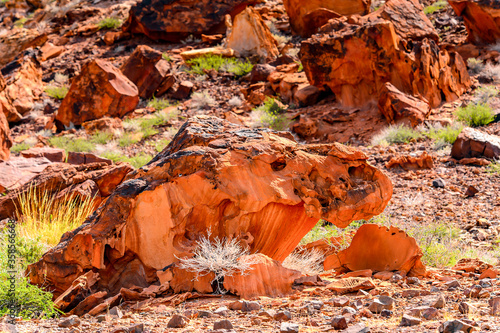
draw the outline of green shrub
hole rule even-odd
[[[500,162],[494,162],[489,165],[488,166],[486,170],[488,171],[486,172],[500,174]]]
[[[418,131],[412,128],[405,125],[391,125],[380,133],[374,136],[372,140],[372,145],[387,145],[399,143],[408,143],[413,140],[417,140],[421,138],[422,134]]]
[[[116,163],[117,162],[125,162],[131,164],[134,168],[139,168],[143,166],[149,162],[153,157],[150,155],[143,153],[138,154],[134,156],[130,157],[123,155],[117,152],[106,152],[101,154],[102,157],[107,158],[111,160]]]
[[[118,28],[121,24],[121,21],[116,18],[105,18],[98,22],[98,25],[99,29],[114,29]]]
[[[70,89],[66,86],[58,86],[48,85],[45,89],[45,91],[50,97],[61,100],[65,98],[69,90]]]
[[[458,136],[461,132],[463,128],[463,125],[459,123],[454,123],[445,127],[439,125],[437,126],[433,126],[424,131],[424,135],[436,141],[440,141],[445,142],[449,144],[453,144],[456,140]]]
[[[483,63],[483,61],[475,58],[469,58],[467,61],[467,66],[472,74],[478,74],[483,70],[485,66]]]
[[[166,53],[163,53],[162,56],[163,59],[170,62],[172,60],[170,56]]]
[[[171,106],[170,102],[168,100],[164,99],[159,99],[154,96],[153,97],[150,101],[149,99],[147,106],[153,108],[157,111],[159,111]]]
[[[19,19],[14,22],[14,26],[19,28],[23,28],[25,23],[27,22],[28,18],[24,17],[24,18]]]
[[[261,125],[278,131],[283,131],[287,129],[290,124],[290,120],[285,115],[286,110],[278,104],[277,100],[271,98],[267,98],[262,106],[257,107],[253,112],[256,114]]]
[[[109,143],[113,138],[113,133],[112,133],[108,131],[97,131],[91,136],[90,141],[93,143],[97,144],[101,144],[103,145]]]
[[[11,152],[14,153],[20,153],[20,152],[28,149],[32,146],[27,143],[23,142],[22,143],[14,144],[10,149]]]
[[[424,13],[427,15],[433,14],[434,12],[439,11],[447,7],[448,6],[448,2],[445,0],[441,0],[436,2],[431,5],[424,8]]]
[[[229,58],[223,57],[219,55],[208,55],[199,57],[185,61],[191,68],[189,72],[194,74],[203,75],[205,70],[210,70],[223,71],[235,74],[237,76],[243,76],[251,72],[253,68],[253,64],[248,61],[244,61],[237,59],[233,58]]]
[[[92,152],[95,148],[95,144],[88,140],[81,138],[74,139],[74,137],[66,136],[61,136],[57,137],[52,137],[48,139],[51,146],[63,149],[67,152]]]
[[[487,104],[469,104],[468,106],[459,108],[455,114],[458,120],[463,122],[472,127],[476,127],[486,125],[490,123],[494,120],[495,115],[491,107]]]
[[[132,145],[138,142],[142,139],[142,135],[140,135],[129,133],[125,133],[119,138],[118,143],[120,147],[127,147]]]

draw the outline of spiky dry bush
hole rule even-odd
[[[323,272],[323,262],[325,258],[323,254],[318,250],[313,248],[312,250],[308,251],[297,252],[293,252],[283,261],[282,266],[291,269],[296,270],[302,273],[310,276],[319,274],[319,273]]]
[[[237,239],[231,239],[215,237],[211,240],[210,238],[211,234],[209,231],[207,236],[203,236],[197,241],[197,245],[193,251],[194,256],[188,257],[180,258],[180,268],[196,273],[197,276],[203,276],[212,272],[216,275],[214,281],[219,281],[224,277],[236,274],[246,274],[256,262],[253,258],[246,256],[250,254],[249,249],[242,247]]]

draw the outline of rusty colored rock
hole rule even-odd
[[[34,147],[28,149],[21,152],[21,156],[25,158],[38,158],[43,157],[47,158],[50,162],[58,162],[60,163],[65,161],[65,150],[58,148],[44,147],[38,148]]]
[[[255,10],[249,7],[248,7],[234,18],[234,22],[231,23],[230,18],[225,22],[228,28],[227,46],[237,52],[242,57],[249,57],[256,56],[263,61],[270,61],[280,54],[277,48],[277,42],[272,35],[269,29],[262,19],[259,13]]]
[[[94,120],[83,123],[82,126],[87,132],[87,133],[92,134],[99,131],[106,131],[114,133],[123,130],[123,124],[121,118],[115,118],[106,117]]]
[[[423,123],[425,119],[429,116],[431,110],[428,103],[416,98],[403,93],[396,88],[395,86],[388,82],[382,88],[378,102],[378,110],[382,113],[389,123],[393,124],[397,123],[401,123],[415,127]]]
[[[73,185],[81,184],[90,179],[97,184],[100,196],[104,198],[108,196],[124,179],[126,175],[134,169],[130,165],[123,163],[111,166],[109,166],[105,163],[96,163],[76,166],[60,163],[54,163],[47,166],[42,165],[43,170],[29,181],[18,188],[18,190],[7,194],[6,196],[0,197],[0,220],[6,218],[14,216],[15,208],[18,203],[18,199],[21,194],[28,191],[33,187],[40,191],[45,191],[50,194],[55,194]],[[33,159],[26,159],[30,165],[34,163]],[[45,161],[49,161],[44,158]]]
[[[225,33],[225,15],[229,14],[233,17],[242,11],[246,6],[261,3],[263,0],[223,0],[215,2],[207,0],[196,1],[192,0],[142,0],[131,7],[128,20],[123,26],[123,30],[133,33],[140,33],[145,35],[154,40],[160,39],[173,42],[177,42],[188,37],[190,35],[199,36],[202,34],[214,34]]]
[[[7,64],[15,59],[20,53],[29,48],[32,47],[34,48],[43,45],[47,40],[47,34],[42,34],[36,29],[14,29],[9,31],[9,33],[2,34],[0,37],[0,68],[4,67]]]
[[[485,262],[477,258],[461,258],[457,263],[457,264],[451,269],[459,271],[470,272],[480,274],[489,269],[493,267],[492,265]]]
[[[150,99],[153,95],[158,96],[157,90],[167,83],[174,83],[170,79],[172,76],[170,63],[164,59],[162,53],[153,49],[146,45],[139,45],[132,54],[120,68],[124,75],[137,86],[141,98]],[[167,90],[172,86],[171,85],[163,90]]]
[[[398,14],[400,24],[375,16],[376,12],[358,20],[334,19],[321,28],[321,32],[302,42],[300,57],[309,82],[319,88],[327,85],[336,96],[338,101],[345,107],[366,107],[373,103],[377,103],[386,83],[390,82],[400,91],[427,101],[431,107],[439,106],[442,102],[455,100],[467,90],[471,83],[466,67],[462,59],[457,53],[441,50],[432,38],[427,37],[407,45],[402,36],[408,35],[413,26],[406,26],[406,18],[414,13],[401,10]],[[426,33],[427,28],[415,36],[433,35],[434,29]],[[419,11],[422,7],[410,6],[414,11]],[[393,0],[411,4],[412,2],[404,0]],[[393,11],[397,10],[398,6],[392,6]]]
[[[327,23],[329,19],[336,18],[345,15],[351,15],[358,14],[363,15],[369,13],[371,0],[338,0],[334,1],[324,0],[284,0],[283,2],[288,15],[293,32],[303,37],[307,37],[316,32],[318,28]]]
[[[39,98],[43,91],[42,72],[40,65],[33,53],[27,51],[26,55],[18,60],[10,67],[11,71],[5,73],[6,85],[5,90],[0,93],[0,108],[2,108],[8,122],[18,122],[26,114],[33,109],[35,101]]]
[[[451,153],[452,157],[459,160],[466,158],[484,157],[490,159],[496,159],[500,158],[500,137],[495,135],[488,134],[476,129],[470,128],[464,128],[453,145]]]
[[[39,158],[27,158],[11,156],[9,160],[5,161],[0,161],[0,193],[4,193],[6,190],[11,191],[15,190],[23,185],[42,172],[48,165],[52,164],[49,160],[43,157]]]
[[[56,116],[56,120],[60,127],[72,124],[79,125],[87,121],[101,118],[105,116],[110,117],[122,117],[126,114],[134,110],[139,101],[138,90],[136,86],[116,68],[110,63],[104,60],[98,59],[87,62],[83,67],[80,74],[73,79],[68,93],[62,102]]]
[[[422,276],[426,274],[425,266],[421,263],[420,259],[423,255],[421,250],[414,239],[401,230],[392,226],[389,228],[373,224],[364,224],[358,230],[354,236],[350,246],[346,249],[338,253],[328,257],[325,261],[325,270],[334,269],[338,271],[355,271],[369,269],[376,271],[399,271],[413,275],[417,275]]]
[[[361,277],[349,277],[341,279],[332,282],[326,286],[327,289],[332,290],[336,292],[341,295],[354,292],[361,290],[370,290],[375,288],[371,278]]]
[[[405,170],[413,170],[430,169],[434,169],[434,164],[433,157],[424,151],[418,156],[405,155],[401,155],[396,157],[392,157],[386,164],[385,167],[389,169],[391,168],[400,167]]]
[[[353,220],[366,219],[383,211],[392,194],[392,183],[383,173],[367,163],[367,157],[358,150],[335,143],[326,145],[301,145],[295,142],[290,134],[263,129],[250,129],[214,117],[200,116],[189,119],[182,127],[171,143],[147,165],[127,176],[127,181],[121,184],[99,209],[81,228],[67,233],[59,246],[46,253],[42,259],[29,268],[31,283],[46,285],[58,295],[66,290],[77,277],[90,270],[96,270],[102,276],[98,287],[115,295],[125,284],[124,280],[150,284],[158,280],[157,271],[165,269],[193,251],[198,241],[210,229],[215,237],[234,237],[253,253],[257,252],[276,260],[284,260],[321,217],[343,228]],[[286,237],[280,237],[283,230],[288,230]]]
[[[103,158],[92,153],[80,152],[68,152],[67,163],[72,164],[80,165],[84,164],[101,163],[106,163],[107,165],[111,165],[112,161],[108,159],[104,158]]]
[[[449,3],[457,15],[463,17],[468,33],[468,40],[473,43],[478,44],[483,43],[492,44],[500,40],[500,3],[496,0],[448,0]]]
[[[2,107],[0,103],[0,161],[7,160],[9,159],[10,155],[10,149],[12,146],[12,141],[10,135],[10,130],[9,125],[5,116],[2,110]]]
[[[293,282],[302,275],[300,272],[283,267],[279,261],[270,258],[260,253],[251,255],[254,264],[251,265],[250,270],[243,275],[237,274],[224,278],[224,288],[229,291],[245,299],[250,299],[257,296],[282,297],[291,293]]]

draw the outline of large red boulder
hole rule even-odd
[[[2,107],[0,104],[0,161],[9,159],[10,153],[10,147],[12,147],[12,141],[10,137],[10,131],[8,123],[6,118],[2,111]]]
[[[126,31],[143,34],[154,40],[158,39],[177,42],[191,35],[198,36],[202,34],[212,34],[225,33],[225,15],[229,14],[233,17],[242,11],[246,6],[263,2],[262,0],[221,0],[216,2],[208,0],[141,0],[130,9],[129,18],[122,28]]]
[[[74,78],[71,85],[68,93],[62,102],[56,116],[56,120],[59,127],[72,125],[80,125],[84,122],[105,117],[122,117],[126,114],[134,110],[139,102],[139,93],[137,88],[134,83],[121,73],[121,71],[105,60],[98,59],[87,62],[82,68],[80,75]]]
[[[500,2],[497,0],[447,0],[457,15],[462,16],[468,32],[468,39],[470,42],[478,44],[485,43],[491,44],[500,41]]]

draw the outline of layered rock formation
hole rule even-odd
[[[468,128],[464,128],[453,145],[451,153],[451,156],[456,159],[472,158],[485,157],[491,159],[496,159],[500,158],[500,137],[495,135],[488,134],[476,129]]]
[[[133,111],[139,102],[138,90],[136,86],[116,68],[110,63],[104,60],[97,59],[88,62],[83,66],[80,74],[73,79],[68,93],[62,102],[59,108],[56,116],[56,120],[59,126],[79,125],[87,121],[101,118],[105,116],[112,117],[122,117],[127,113]]]
[[[16,29],[8,32],[6,30],[0,33],[0,68],[4,66],[16,58],[20,53],[29,48],[43,45],[47,40],[47,34],[42,34],[36,29]]]
[[[414,239],[401,230],[392,226],[388,228],[374,224],[364,224],[358,230],[354,236],[350,245],[347,249],[327,257],[324,264],[325,270],[334,269],[339,272],[356,271],[368,269],[379,272],[386,271],[398,271],[412,275],[422,276],[426,274],[425,266],[421,263],[420,259],[423,255],[421,250]]]
[[[170,72],[171,67],[168,61],[164,59],[162,53],[153,49],[146,45],[139,45],[136,49],[123,65],[122,65],[120,69],[125,76],[137,86],[141,98],[150,99],[153,95],[158,96],[167,91],[175,82],[175,80]],[[157,91],[161,89],[161,93]]]
[[[377,102],[385,83],[389,82],[402,92],[426,100],[432,108],[444,101],[452,101],[465,92],[471,84],[467,69],[461,57],[456,53],[449,53],[439,48],[435,41],[437,34],[423,14],[421,6],[413,0],[393,0],[387,2],[380,10],[364,17],[349,20],[345,18],[332,20],[321,28],[321,32],[302,43],[300,55],[304,70],[311,84],[318,87],[328,86],[335,94],[342,106],[363,107]],[[407,38],[414,42],[408,43]]]
[[[10,147],[12,146],[12,142],[10,136],[10,130],[9,125],[3,111],[2,104],[0,104],[0,160],[7,160],[10,155]],[[0,94],[5,88],[6,84],[4,78],[0,72]]]
[[[273,59],[279,55],[277,47],[277,43],[270,31],[258,13],[253,9],[249,7],[237,15],[232,23],[228,20],[226,24],[228,28],[227,47],[236,51],[242,57],[249,57],[256,56],[263,61],[268,61]]]
[[[180,258],[190,255],[198,240],[210,230],[214,238],[235,238],[253,253],[257,252],[279,261],[283,261],[321,217],[343,228],[353,220],[366,219],[383,211],[392,194],[392,183],[383,173],[367,163],[367,158],[362,152],[336,143],[324,145],[299,145],[288,133],[242,127],[214,117],[201,116],[192,118],[184,124],[171,143],[146,166],[130,174],[91,218],[79,228],[64,235],[59,245],[46,253],[40,261],[29,268],[31,283],[47,285],[58,296],[71,286],[74,279],[90,270],[98,271],[100,278],[94,290],[107,291],[113,296],[129,284],[152,283],[158,280],[158,274],[165,271]]]
[[[334,1],[324,0],[284,0],[283,2],[288,15],[292,31],[303,37],[307,37],[316,32],[318,28],[327,23],[329,19],[336,18],[345,15],[351,15],[358,14],[363,15],[368,13],[370,9],[371,0],[338,0]]]
[[[142,0],[131,8],[127,22],[124,24],[123,29],[131,32],[144,34],[152,39],[160,39],[174,42],[179,41],[191,35],[211,34],[224,33],[226,29],[224,23],[226,14],[234,16],[241,12],[247,5],[256,4],[262,2],[261,0],[224,0],[215,2],[207,0],[198,1],[192,0]]]
[[[456,14],[464,18],[464,22],[468,32],[468,40],[473,43],[479,44],[484,43],[492,44],[500,40],[500,3],[496,0],[448,0],[449,3],[454,10]]]

